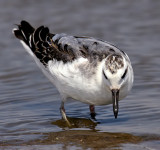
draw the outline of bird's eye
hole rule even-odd
[[[124,73],[121,78],[124,79],[127,73],[128,69],[127,67]]]
[[[103,74],[106,79],[108,80],[108,79],[105,73],[104,74],[104,70],[103,69]]]

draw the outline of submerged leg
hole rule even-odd
[[[95,109],[94,105],[91,105],[89,106],[91,119],[97,120],[95,118],[96,115],[95,110]]]
[[[67,122],[68,126],[71,126],[70,122],[68,120],[66,115],[64,106],[64,102],[61,103],[60,111],[63,119]]]

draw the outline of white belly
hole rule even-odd
[[[80,58],[78,63],[77,62],[70,64],[64,64],[63,62],[58,64],[55,63],[57,62],[50,62],[49,65],[49,69],[52,75],[52,77],[50,80],[52,81],[59,91],[64,101],[68,98],[72,98],[81,102],[96,105],[103,105],[112,103],[112,97],[111,92],[110,90],[102,87],[101,78],[102,77],[98,77],[98,74],[94,74],[93,76],[89,77],[85,76],[75,64],[80,64],[84,63],[86,59]],[[82,61],[82,63],[79,62]]]
[[[92,81],[94,82],[89,83],[89,81],[85,80],[73,79],[63,80],[61,79],[62,82],[60,84],[58,88],[59,90],[60,88],[60,92],[67,96],[65,97],[76,99],[74,100],[82,101],[80,102],[96,105],[101,105],[110,104],[112,102],[111,93],[110,91],[108,92],[103,89],[102,88],[101,86],[96,84],[96,82]]]
[[[66,96],[82,102],[85,103],[96,105],[101,105],[110,104],[112,101],[111,94],[110,90],[108,93],[106,90],[102,89],[101,85],[97,85],[95,81],[90,82],[86,80],[79,80],[75,79],[70,80],[68,79],[69,82],[65,82],[68,80],[60,80],[64,82],[62,83],[61,81],[60,89]]]
[[[80,101],[84,103],[96,105],[104,105],[111,104],[112,102],[112,95],[111,91],[107,85],[102,82],[102,68],[97,68],[96,73],[92,75],[89,77],[77,67],[77,64],[81,65],[85,62],[85,58],[79,58],[81,59],[75,61],[75,63],[73,62],[69,64],[64,64],[63,62],[59,63],[59,61],[56,65],[56,62],[49,62],[49,72],[45,73],[50,80],[57,88],[61,95],[63,101],[67,100],[67,98],[72,98],[76,100]],[[124,96],[122,97],[120,92],[120,99],[121,99],[126,96],[127,93],[122,95]],[[103,65],[98,65],[101,66]]]

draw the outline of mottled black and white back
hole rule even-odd
[[[122,99],[127,95],[131,88],[133,83],[133,72],[131,64],[129,58],[126,53],[120,50],[116,47],[104,41],[89,37],[81,37],[73,36],[65,34],[54,34],[50,33],[48,27],[41,26],[35,29],[29,23],[25,21],[21,21],[20,25],[18,25],[18,29],[14,29],[13,31],[15,35],[21,42],[25,48],[34,59],[38,65],[44,73],[57,88],[62,98],[62,105],[61,110],[63,110],[63,104],[68,98],[72,98],[91,105],[103,105],[113,103],[113,97],[117,97],[113,91],[116,90],[118,91],[118,99]],[[112,105],[118,109],[117,104]]]

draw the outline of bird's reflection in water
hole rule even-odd
[[[35,143],[34,144],[53,145],[57,144],[61,147],[59,148],[65,150],[72,149],[72,146],[74,146],[73,150],[74,149],[111,149],[116,147],[116,148],[121,146],[121,144],[128,143],[138,143],[144,141],[141,137],[126,133],[120,133],[102,132],[94,129],[96,128],[97,123],[95,123],[91,120],[90,119],[76,118],[69,118],[70,123],[71,121],[71,125],[69,128],[67,123],[63,120],[58,120],[54,122],[51,123],[65,130],[54,132],[45,133],[45,138],[33,141],[29,144]],[[91,129],[86,129],[89,128]]]
[[[99,122],[94,121],[90,119],[82,118],[77,118],[67,117],[67,118],[70,123],[70,125],[68,125],[68,123],[64,120],[63,119],[54,121],[55,122],[52,122],[53,125],[57,125],[59,127],[64,129],[65,128],[88,128],[94,130],[97,125]]]

